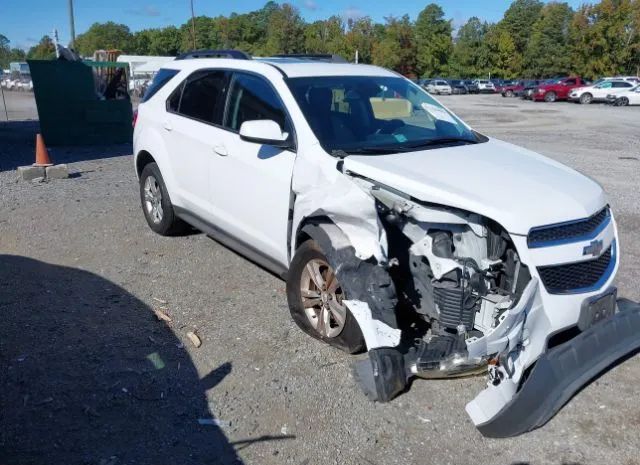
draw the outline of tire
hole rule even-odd
[[[505,92],[504,96],[509,98],[514,97],[514,94],[512,90],[509,90]]]
[[[544,96],[544,101],[550,103],[551,103],[555,102],[557,97],[555,92],[549,91],[551,92],[547,92]]]
[[[321,277],[329,277],[332,270],[327,263],[327,258],[315,241],[309,239],[298,248],[290,264],[287,279],[287,298],[290,311],[293,320],[305,333],[330,345],[351,354],[360,352],[365,349],[365,341],[357,321],[347,307],[343,305],[344,322],[341,326],[333,310],[327,310],[323,303],[328,301],[324,298],[319,298],[319,308],[305,308],[303,301],[303,287],[307,288],[307,283],[312,284],[313,280],[308,280],[307,264],[314,268],[314,264],[324,263],[328,268],[319,267]],[[328,315],[329,322],[334,325],[329,330],[319,331],[317,327],[321,320],[320,315]],[[331,299],[335,303],[347,299],[338,283],[334,294],[340,297]],[[335,334],[329,334],[333,331],[340,331]],[[308,298],[307,302],[317,299]],[[315,319],[307,315],[316,315]]]
[[[149,163],[144,167],[140,176],[139,185],[141,204],[146,221],[150,228],[159,235],[166,236],[171,236],[179,234],[183,232],[187,229],[187,225],[180,219],[176,216],[165,184],[159,169],[156,163]]]
[[[579,102],[582,104],[591,104],[593,100],[593,98],[592,94],[591,94],[587,92],[587,93],[582,94],[579,99]]]
[[[616,100],[617,106],[627,106],[629,105],[629,101],[627,97],[621,97]]]

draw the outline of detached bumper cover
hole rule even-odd
[[[571,398],[580,389],[618,360],[640,348],[640,304],[624,299],[617,300],[618,312],[609,319],[594,325],[566,343],[552,349],[541,356],[519,392],[490,420],[477,426],[483,435],[489,437],[512,437],[542,426],[554,416]]]

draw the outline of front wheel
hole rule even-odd
[[[589,104],[592,102],[593,98],[593,96],[589,93],[585,93],[581,95],[579,100],[581,104]]]
[[[287,298],[291,315],[295,323],[306,333],[348,353],[356,353],[362,351],[365,347],[363,335],[355,318],[344,303],[347,297],[337,278],[334,269],[329,264],[325,255],[315,241],[310,240],[303,243],[296,252],[290,264],[287,279]]]
[[[547,102],[551,103],[556,101],[557,96],[556,96],[555,92],[547,92],[544,96],[544,101]]]
[[[509,90],[504,94],[505,96],[510,98],[514,96],[514,92],[511,90]]]
[[[621,97],[617,99],[616,102],[618,106],[627,106],[629,105],[629,101],[627,97]]]

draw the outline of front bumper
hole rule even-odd
[[[476,421],[483,416],[483,398],[479,396],[467,405],[467,411],[482,434],[488,437],[512,437],[540,427],[550,420],[574,394],[621,358],[637,351],[640,347],[640,304],[620,298],[617,302],[617,313],[610,318],[590,327],[571,340],[548,351],[539,358],[522,386],[504,406],[487,421],[480,422]]]

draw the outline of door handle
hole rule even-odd
[[[228,152],[225,146],[223,145],[218,145],[213,147],[213,151],[220,156],[227,156],[228,154]]]
[[[168,131],[172,131],[172,127],[169,122],[164,122],[163,124],[163,128]]]

